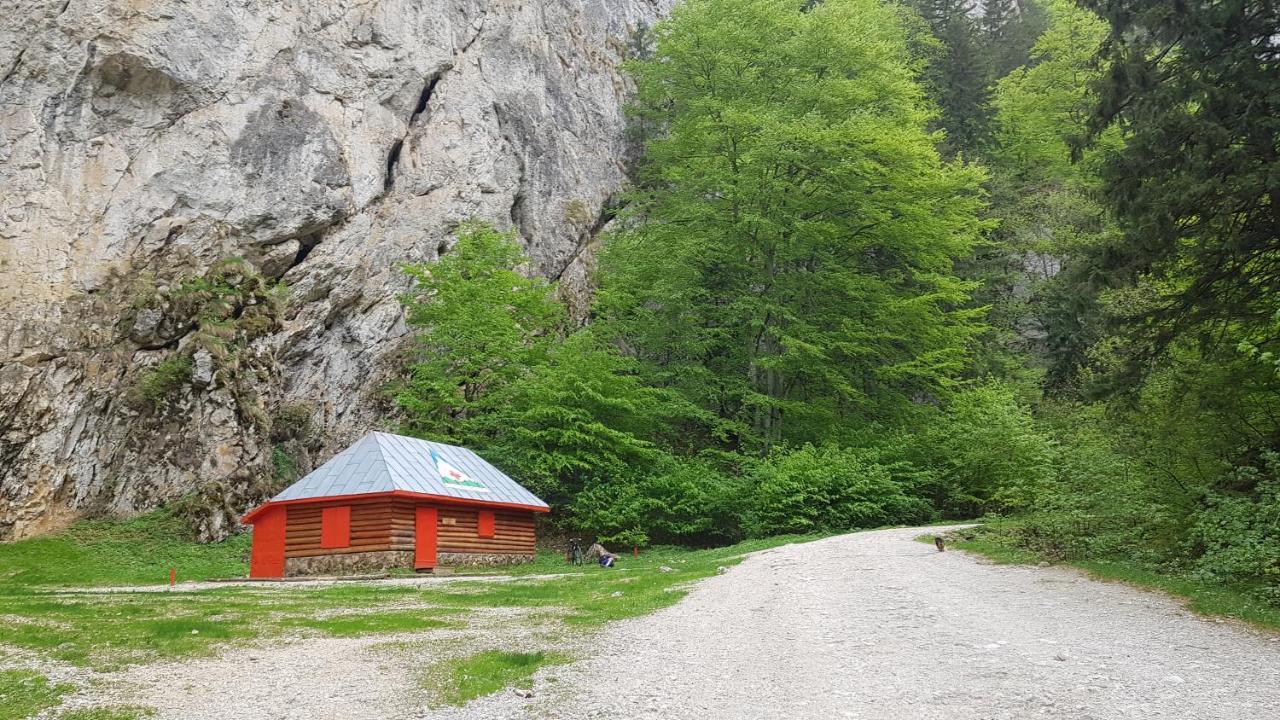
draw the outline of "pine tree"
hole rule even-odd
[[[1030,49],[1046,27],[1044,12],[1039,5],[1023,0],[986,0],[980,24],[993,82],[1028,62]]]
[[[1109,155],[1103,167],[1104,197],[1124,228],[1124,239],[1100,250],[1100,261],[1116,280],[1137,286],[1141,293],[1119,309],[1133,335],[1128,345],[1137,351],[1132,368],[1139,369],[1181,337],[1195,335],[1210,345],[1224,341],[1232,347],[1243,342],[1266,351],[1280,349],[1274,318],[1280,310],[1280,92],[1280,7],[1268,0],[1169,3],[1162,0],[1088,0],[1111,26],[1101,57],[1105,72],[1097,87],[1100,103],[1091,128],[1095,140],[1108,128],[1116,128],[1127,137],[1123,149]]]
[[[939,108],[940,114],[936,126],[946,134],[940,149],[947,158],[963,153],[971,157],[981,154],[989,145],[991,126],[990,93],[991,69],[979,28],[973,17],[973,0],[916,0],[914,7],[928,25],[941,48],[923,72],[922,81]]]

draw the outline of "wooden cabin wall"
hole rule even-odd
[[[413,551],[415,544],[415,503],[409,500],[395,498],[392,502],[392,521],[391,549]]]
[[[351,501],[288,506],[287,511],[285,549],[285,558],[402,549],[399,543],[407,543],[407,548],[412,550],[413,542],[412,512],[407,527],[396,517],[392,502],[386,499],[371,502],[355,503]],[[351,509],[349,546],[344,548],[321,548],[321,520],[322,508],[349,505]]]
[[[415,542],[415,507],[418,503],[408,499],[382,498],[377,500],[361,502],[346,501],[288,506],[287,510],[285,540],[285,558],[334,554],[394,550],[413,551]],[[482,539],[478,535],[478,509],[438,504],[437,547],[440,553],[514,554],[531,555],[535,552],[535,530],[534,515],[531,511],[495,510],[495,537]],[[321,517],[323,507],[351,506],[350,545],[344,548],[321,548]]]
[[[495,510],[495,536],[491,538],[478,538],[478,513],[477,509],[441,506],[439,510],[438,533],[438,551],[442,553],[531,554],[535,553],[535,531],[533,513],[529,511]]]

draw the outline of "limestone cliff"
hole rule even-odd
[[[0,538],[28,536],[78,513],[139,510],[194,493],[205,497],[204,534],[212,538],[227,532],[229,519],[280,481],[390,417],[382,390],[407,337],[397,295],[407,287],[397,265],[445,254],[456,223],[477,216],[517,230],[537,274],[562,279],[570,293],[585,293],[588,245],[624,175],[624,80],[617,69],[638,29],[655,22],[670,0],[231,0],[203,3],[174,0],[15,0],[0,15]]]

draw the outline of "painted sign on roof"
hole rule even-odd
[[[442,483],[447,486],[472,490],[479,492],[488,492],[487,488],[481,483],[471,478],[459,470],[439,455],[436,451],[432,450],[430,454],[440,475]]]
[[[367,435],[274,497],[273,502],[280,501],[398,491],[543,508],[549,507],[524,487],[470,450],[465,448],[381,432],[374,432]]]

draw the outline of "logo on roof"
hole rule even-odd
[[[489,492],[488,488],[479,482],[471,478],[443,459],[435,450],[431,450],[430,454],[435,463],[442,482],[445,486],[480,492]]]

